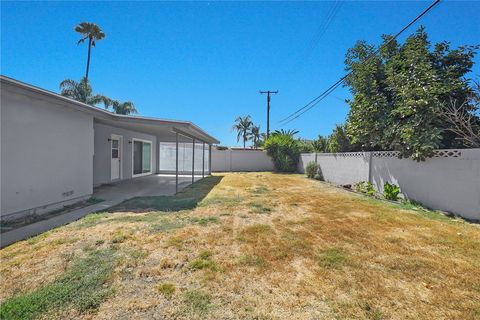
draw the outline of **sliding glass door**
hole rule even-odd
[[[133,176],[136,176],[150,174],[152,171],[152,143],[149,141],[139,140],[133,139]]]

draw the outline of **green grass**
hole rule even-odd
[[[173,284],[169,283],[164,283],[157,286],[157,290],[167,299],[171,299],[175,291],[175,287]]]
[[[213,261],[212,257],[212,253],[209,251],[202,251],[198,256],[198,257],[189,263],[189,268],[197,270],[206,269],[213,271],[218,271],[219,269],[218,265]]]
[[[252,211],[255,213],[264,214],[269,213],[273,210],[270,207],[266,206],[261,203],[255,202],[253,202],[249,204],[252,208]]]
[[[209,193],[211,189],[221,181],[222,176],[209,176],[194,183],[175,195],[173,196],[161,196],[139,197],[133,198],[109,209],[109,212],[128,211],[141,211],[146,209],[166,212],[188,210],[195,208],[204,197]]]
[[[202,217],[200,218],[194,217],[189,220],[193,223],[200,224],[198,225],[205,226],[211,224],[216,224],[220,222],[219,218],[214,216],[209,216],[211,217]]]
[[[34,319],[47,314],[52,311],[58,311],[63,309],[72,308],[82,313],[95,311],[100,305],[113,291],[108,284],[116,262],[115,252],[111,249],[91,251],[86,258],[75,261],[73,264],[65,273],[52,282],[42,286],[30,292],[20,294],[4,301],[0,308],[0,319]]]
[[[208,293],[201,290],[188,290],[184,295],[183,301],[187,309],[187,313],[194,313],[202,316],[206,314],[213,306],[211,302],[211,298]]]
[[[344,251],[338,248],[329,248],[327,249],[322,251],[319,255],[317,259],[319,265],[323,267],[330,268],[338,268],[344,265],[348,262],[348,258]]]

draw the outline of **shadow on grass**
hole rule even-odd
[[[224,176],[209,176],[194,183],[173,196],[159,196],[137,197],[127,200],[114,207],[109,208],[108,212],[128,211],[137,212],[143,212],[155,210],[158,211],[176,211],[187,210],[195,208],[222,179]]]

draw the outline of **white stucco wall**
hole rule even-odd
[[[218,150],[212,149],[212,171],[215,172],[238,171],[248,172],[249,171],[274,171],[274,165],[271,159],[265,151],[259,150]]]
[[[17,214],[36,213],[46,209],[47,205],[69,202],[90,196],[92,192],[93,180],[93,120],[92,116],[52,102],[33,98],[2,88],[1,93],[1,214],[3,218]]]
[[[454,150],[437,150],[435,157],[430,158],[423,162],[419,162],[409,159],[398,159],[398,153],[387,151],[359,153],[317,154],[317,161],[322,171],[325,180],[338,185],[351,184],[361,181],[371,181],[379,193],[383,193],[384,182],[394,183],[399,186],[403,194],[409,199],[417,201],[430,208],[454,213],[470,219],[480,220],[480,149],[456,149]],[[298,172],[304,172],[306,164],[314,158],[314,154],[302,154]],[[371,154],[371,164],[369,167],[369,158]]]
[[[133,174],[132,167],[132,155],[133,143],[128,143],[134,139],[140,139],[147,140],[152,142],[152,173],[156,173],[157,157],[157,140],[156,136],[115,127],[95,122],[94,125],[94,146],[93,169],[93,182],[95,186],[111,182],[111,145],[108,140],[111,136],[113,134],[122,136],[122,159],[121,157],[122,180],[131,179]]]

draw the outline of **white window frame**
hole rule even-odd
[[[153,172],[153,154],[154,156],[153,147],[153,141],[149,140],[141,139],[137,138],[133,138],[132,141],[132,158],[131,156],[132,162],[132,178],[140,177],[142,176],[151,175]],[[151,154],[150,161],[150,171],[148,172],[138,174],[134,174],[134,142],[137,141],[138,141],[146,143],[150,143],[151,147],[150,154]]]

